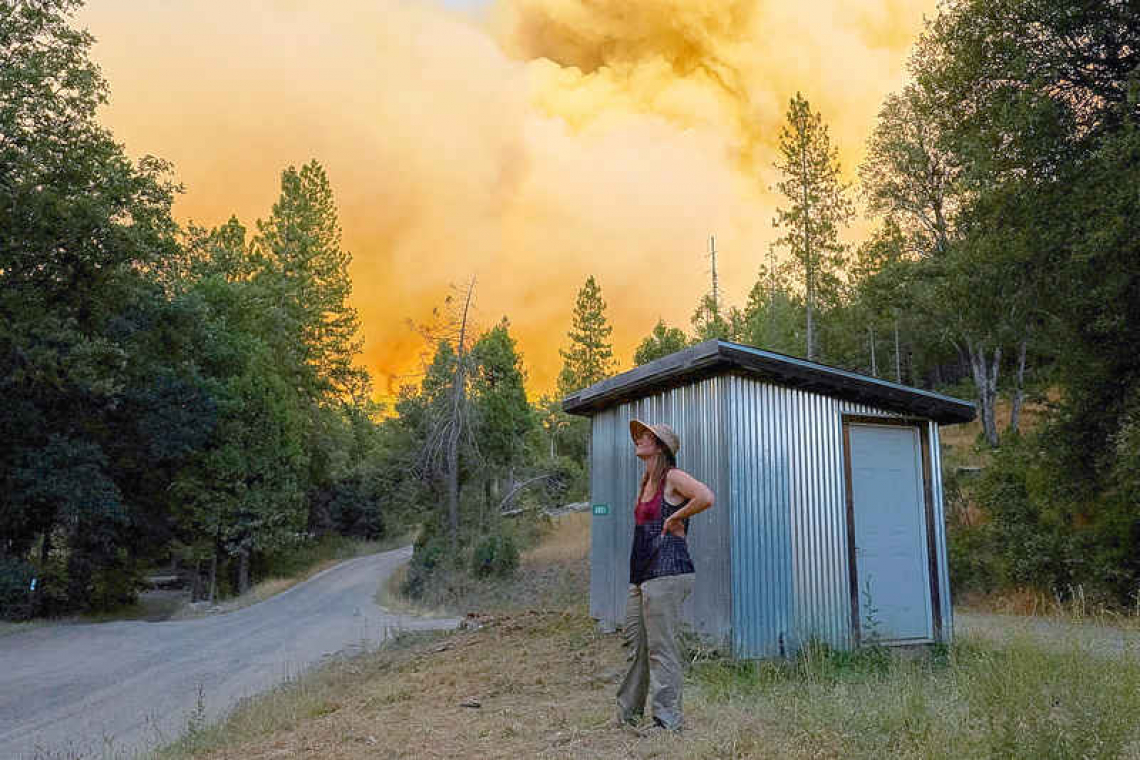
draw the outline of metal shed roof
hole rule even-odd
[[[714,339],[700,343],[595,384],[563,400],[564,411],[586,417],[617,403],[715,374],[737,373],[760,378],[779,385],[794,387],[906,414],[921,416],[945,425],[972,421],[975,416],[975,406],[970,402],[797,358],[744,345]]]

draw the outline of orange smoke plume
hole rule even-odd
[[[422,343],[405,320],[425,320],[454,284],[478,276],[476,320],[488,327],[507,315],[524,354],[533,394],[553,389],[576,290],[593,273],[608,302],[616,353],[624,367],[658,318],[683,328],[708,284],[707,236],[717,234],[721,278],[728,301],[741,306],[772,241],[774,147],[789,98],[799,89],[823,114],[851,177],[883,96],[901,85],[906,51],[935,1],[886,0],[854,10],[840,0],[807,0],[793,4],[764,0],[503,0],[463,12],[422,0],[350,0],[328,4],[218,0],[153,5],[143,14],[128,0],[99,0],[79,17],[98,39],[94,52],[112,86],[112,101],[103,118],[133,154],[151,153],[170,159],[188,191],[175,208],[180,217],[215,225],[235,212],[247,225],[269,213],[282,167],[316,158],[325,166],[337,195],[366,342],[364,360],[382,397],[419,368]]]

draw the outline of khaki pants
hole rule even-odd
[[[695,574],[689,573],[651,579],[639,585],[630,584],[623,632],[628,649],[629,668],[617,692],[617,709],[619,721],[633,722],[643,714],[647,694],[651,699],[652,716],[668,729],[680,729],[682,720],[682,694],[683,672],[681,647],[678,640],[682,604],[692,591]]]

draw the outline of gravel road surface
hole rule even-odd
[[[0,758],[128,758],[176,738],[198,712],[200,691],[206,720],[215,720],[230,710],[241,698],[264,691],[328,657],[378,645],[391,631],[456,627],[458,619],[429,619],[391,613],[375,604],[374,595],[391,572],[411,557],[411,547],[346,561],[262,603],[226,614],[183,621],[44,626],[0,638]]]

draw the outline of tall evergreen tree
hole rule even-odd
[[[558,392],[564,397],[604,379],[610,375],[615,365],[610,338],[612,328],[605,315],[606,302],[595,279],[591,274],[578,293],[573,311],[571,328],[568,333],[569,347],[560,351],[564,364],[558,379]]]
[[[784,177],[776,186],[791,205],[778,209],[773,225],[786,231],[775,243],[791,252],[797,278],[804,288],[806,308],[806,353],[809,360],[818,358],[816,320],[820,305],[836,295],[845,247],[839,240],[840,229],[846,226],[853,215],[853,208],[847,196],[847,186],[841,181],[837,150],[831,143],[827,128],[818,112],[813,113],[807,100],[798,92],[791,100],[779,141],[779,157],[774,165]]]
[[[298,169],[290,166],[281,175],[281,194],[268,219],[258,222],[259,237],[256,241],[258,252],[265,258],[269,274],[276,279],[283,315],[294,324],[297,332],[296,360],[305,373],[309,392],[318,397],[350,397],[362,389],[362,371],[353,365],[353,359],[361,351],[358,313],[347,303],[352,289],[348,269],[352,256],[341,248],[341,232],[333,193],[324,169],[314,160]]]

